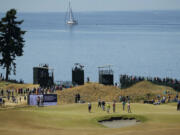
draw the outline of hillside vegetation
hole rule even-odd
[[[150,99],[155,98],[155,100],[157,95],[161,95],[162,96],[164,91],[168,91],[173,99],[176,94],[176,93],[172,88],[164,86],[156,85],[150,82],[146,81],[143,81],[136,84],[129,88],[125,89],[121,89],[117,87],[113,86],[106,86],[101,84],[95,83],[87,83],[84,85],[72,88],[66,89],[62,91],[57,92],[59,96],[59,99],[61,103],[73,103],[75,100],[75,96],[78,92],[81,96],[81,99],[87,102],[89,101],[94,102],[92,101],[97,101],[99,97],[102,100],[108,101],[112,101],[114,100],[119,101],[119,96],[131,96],[129,97],[133,100],[131,101],[140,101],[146,99],[147,99],[147,94],[150,94]]]
[[[39,87],[39,85],[29,84],[19,84],[13,83],[2,81],[0,81],[0,89],[6,90],[11,89],[12,90],[13,89],[17,89],[21,88],[26,89],[27,88],[31,89]]]
[[[164,91],[168,91],[170,94],[172,99],[173,98],[174,98],[177,93],[170,87],[162,86],[153,84],[153,83],[146,81],[142,81],[126,89],[121,89],[117,87],[113,86],[107,86],[97,83],[87,83],[84,85],[71,88],[61,91],[57,90],[58,97],[59,103],[74,103],[75,99],[75,96],[78,92],[80,95],[82,100],[86,102],[94,102],[98,101],[99,97],[102,101],[103,100],[112,102],[114,100],[119,101],[119,96],[130,96],[132,102],[139,102],[145,100],[147,100],[147,94],[151,95],[150,96],[149,100],[154,99],[156,99],[157,95],[161,95],[162,96]],[[23,88],[23,89],[27,88],[31,89],[39,87],[39,85],[27,84],[18,84],[6,82],[0,82],[0,91],[1,89],[5,90],[12,89],[16,90],[15,89]]]

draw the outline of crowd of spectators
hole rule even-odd
[[[176,79],[168,78],[169,77],[164,78],[154,77],[155,78],[149,77],[134,76],[124,75],[120,75],[120,80],[121,88],[127,88],[138,82],[146,80],[151,82],[155,84],[167,86],[171,87],[177,91],[180,92],[180,81]]]
[[[0,99],[1,99],[7,102],[14,103],[20,103],[23,98],[25,102],[26,101],[28,96],[28,95],[35,94],[33,95],[45,94],[54,93],[56,91],[55,88],[35,88],[31,89],[27,88],[26,89],[20,88],[18,89],[10,89],[6,90],[2,89],[0,91]]]

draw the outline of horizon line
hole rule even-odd
[[[161,9],[153,10],[155,9],[150,10],[149,9],[145,10],[99,10],[89,11],[91,10],[87,11],[72,11],[76,13],[79,12],[79,13],[88,12],[158,12],[158,11],[162,12],[165,11],[163,12],[168,11],[180,11],[180,9]],[[67,11],[18,11],[16,8],[17,13],[63,13]],[[8,10],[7,11],[3,12],[5,11],[0,12],[1,13],[6,13]],[[11,9],[13,9],[12,7]]]

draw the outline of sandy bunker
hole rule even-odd
[[[134,118],[127,118],[117,117],[113,118],[112,116],[112,118],[104,120],[99,121],[99,123],[105,126],[105,127],[112,128],[119,128],[131,126],[138,124],[140,124],[140,121],[139,121]]]

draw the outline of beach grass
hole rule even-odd
[[[107,86],[97,83],[87,83],[84,85],[67,89],[66,89],[62,91],[57,91],[58,97],[60,103],[74,103],[75,99],[75,96],[78,92],[81,96],[81,100],[83,100],[87,102],[92,101],[96,102],[99,99],[112,102],[114,100],[119,101],[119,96],[129,96],[132,102],[143,102],[144,100],[148,100],[157,99],[157,95],[164,96],[168,97],[167,96],[169,95],[164,95],[164,91],[168,91],[170,94],[172,100],[176,95],[177,93],[173,88],[165,86],[157,85],[147,81],[142,81],[126,89],[121,89],[117,87],[113,86]],[[151,94],[150,95],[149,99],[147,98],[147,94]]]
[[[6,90],[15,90],[21,88],[25,89],[27,88],[31,89],[40,87],[38,86],[40,85],[28,84],[21,84],[13,83],[5,81],[0,81],[0,91],[1,89]]]

